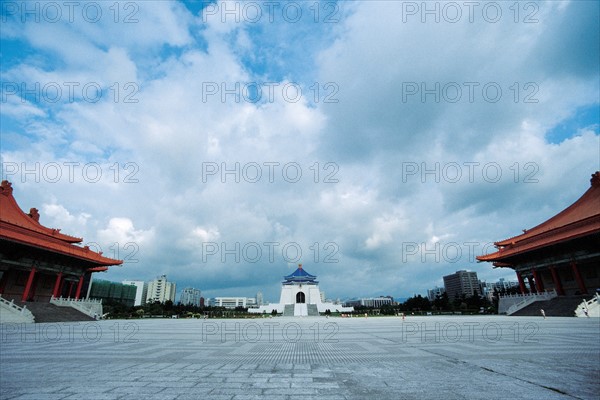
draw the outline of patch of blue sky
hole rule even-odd
[[[185,6],[193,15],[198,16],[199,16],[204,9],[211,4],[215,4],[217,0],[185,0],[181,2],[185,5]]]
[[[566,140],[578,135],[581,130],[586,129],[591,129],[597,134],[599,134],[600,126],[600,105],[598,103],[579,108],[575,114],[564,120],[559,123],[546,133],[546,140],[550,143],[559,144]]]
[[[10,152],[21,148],[22,143],[17,140],[15,135],[10,132],[14,132],[21,131],[21,124],[17,120],[2,113],[0,113],[0,124],[2,135],[0,135],[0,141],[1,147],[3,152]]]
[[[0,71],[5,71],[22,63],[24,59],[39,55],[32,47],[27,42],[19,38],[8,38],[2,37],[0,40]]]
[[[291,81],[308,83],[316,77],[316,59],[319,52],[330,46],[335,38],[334,32],[336,23],[343,21],[342,11],[335,1],[324,2],[310,1],[295,2],[291,1],[281,2],[274,1],[270,7],[265,6],[260,2],[253,2],[259,6],[261,11],[244,11],[244,5],[249,2],[241,2],[239,23],[236,23],[236,30],[232,31],[227,38],[230,46],[235,52],[240,62],[251,75],[273,82]],[[225,14],[219,17],[231,21],[237,21],[238,16]]]

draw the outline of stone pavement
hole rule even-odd
[[[305,317],[244,320],[114,320],[82,323],[6,324],[0,326],[0,399],[86,399],[93,400],[116,399],[269,399],[377,399],[598,399],[600,395],[600,319],[485,316],[426,317],[344,318]]]

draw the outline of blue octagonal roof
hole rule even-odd
[[[299,284],[318,284],[318,281],[315,280],[316,276],[310,274],[303,269],[301,263],[298,268],[291,274],[284,277],[283,285]]]

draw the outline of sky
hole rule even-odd
[[[242,1],[2,2],[0,123],[2,178],[12,182],[16,200],[23,210],[39,208],[41,224],[84,239],[83,243],[125,263],[93,276],[108,280],[151,280],[163,274],[176,283],[178,294],[185,287],[201,288],[203,297],[264,295],[265,300],[278,301],[282,278],[301,264],[317,278],[328,299],[389,295],[405,298],[443,284],[443,276],[464,269],[476,271],[482,281],[515,280],[514,272],[476,261],[475,256],[494,251],[493,242],[517,235],[565,209],[588,189],[591,173],[600,169],[599,99],[600,95],[600,3],[593,1],[472,2],[332,1],[276,1],[268,2]]]

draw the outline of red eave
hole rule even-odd
[[[570,240],[600,232],[600,172],[596,172],[592,177],[591,182],[592,186],[573,204],[550,219],[518,236],[494,243],[500,248],[498,252],[476,257],[480,261],[497,261],[512,256]]]
[[[105,257],[91,250],[87,247],[80,247],[72,243],[80,243],[82,239],[67,235],[61,234],[55,229],[46,228],[29,215],[26,214],[20,209],[12,195],[12,188],[10,183],[6,181],[2,181],[0,188],[0,239],[25,245],[76,258],[87,261],[100,267],[104,267],[114,265],[121,265],[123,261]]]
[[[86,247],[80,247],[76,245],[60,242],[53,242],[41,237],[37,237],[28,232],[13,226],[8,228],[3,222],[0,225],[0,239],[15,242],[37,248],[81,259],[99,266],[121,265],[124,261],[109,258],[93,251]]]
[[[108,270],[108,267],[104,266],[100,267],[98,267],[88,268],[87,271],[90,272],[102,272]]]
[[[592,177],[592,186],[575,202],[567,208],[546,221],[528,230],[523,234],[497,242],[496,246],[505,246],[517,243],[526,239],[570,225],[587,219],[600,216],[600,183],[594,182],[600,179],[600,172],[596,172]]]
[[[54,238],[70,243],[79,243],[83,239],[60,233],[60,229],[56,229],[48,228],[42,225],[35,219],[21,210],[12,194],[13,189],[8,181],[2,181],[0,188],[0,220],[6,223],[14,225]],[[37,209],[31,209],[32,212],[37,213]]]
[[[535,238],[527,243],[522,242],[516,245],[504,247],[497,252],[477,257],[478,261],[493,261],[502,260],[515,255],[539,249],[556,244],[581,237],[587,236],[591,234],[600,233],[600,217],[597,218],[584,226],[559,233],[553,232],[551,237]]]

